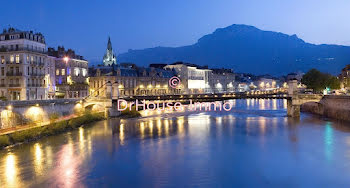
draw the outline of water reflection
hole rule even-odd
[[[20,186],[16,183],[18,182],[17,177],[17,170],[18,170],[16,158],[15,154],[9,153],[4,160],[5,165],[5,169],[4,176],[5,174],[4,180],[6,181],[6,185],[5,183],[4,186],[11,187]]]
[[[124,124],[120,124],[119,137],[121,145],[124,145],[124,138],[125,140],[124,131]]]
[[[153,187],[172,186],[176,185],[180,187],[198,186],[215,187],[218,182],[225,187],[234,185],[238,181],[240,185],[247,187],[260,187],[260,180],[254,181],[250,180],[252,174],[262,178],[261,182],[267,182],[278,187],[277,182],[284,182],[287,177],[288,183],[297,184],[315,178],[311,175],[317,170],[318,181],[327,185],[331,182],[339,182],[348,185],[350,167],[346,165],[350,159],[350,129],[343,125],[302,114],[301,120],[285,117],[286,100],[270,100],[252,99],[250,100],[231,100],[235,107],[231,112],[179,112],[175,113],[161,112],[149,112],[147,117],[125,120],[113,119],[97,123],[90,127],[82,127],[75,131],[56,136],[45,138],[34,143],[19,145],[0,152],[0,187],[20,187],[24,185],[32,187],[97,187],[101,185],[110,186]],[[281,175],[274,173],[280,170],[281,164],[286,167]],[[222,176],[223,170],[227,176]],[[339,174],[334,177],[329,174]],[[263,177],[269,177],[268,181]]]
[[[37,142],[34,146],[35,154],[34,153],[35,161],[34,168],[37,176],[38,175],[42,175],[43,169],[41,168],[43,168],[42,164],[43,158],[42,154],[43,152],[41,148],[41,145],[38,143]]]
[[[325,147],[325,153],[326,157],[328,160],[332,160],[333,148],[333,141],[334,143],[333,134],[333,129],[331,125],[331,122],[327,122],[327,124],[325,126],[325,135],[324,139]]]

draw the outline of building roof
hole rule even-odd
[[[97,70],[99,70],[101,76],[114,76],[133,77],[150,77],[154,76],[155,77],[166,78],[170,78],[176,75],[175,71],[155,68],[130,68],[122,67],[118,65],[113,65],[115,66],[100,66],[96,68],[89,68],[89,74],[92,76],[96,76]]]

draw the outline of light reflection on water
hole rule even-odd
[[[231,112],[190,112],[162,113],[158,111],[147,112],[147,117],[126,120],[112,119],[96,123],[92,126],[79,128],[75,131],[42,139],[36,142],[16,146],[0,151],[0,187],[40,187],[44,186],[57,187],[79,187],[83,186],[94,187],[101,185],[110,186],[115,185],[132,187],[193,186],[230,186],[234,185],[247,186],[272,185],[281,186],[287,185],[324,186],[339,186],[350,185],[350,131],[348,127],[341,124],[323,120],[312,116],[303,114],[301,120],[286,118],[286,100],[272,100],[250,99],[248,100],[231,100],[234,107]]]

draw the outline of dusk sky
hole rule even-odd
[[[0,15],[0,29],[6,28],[10,25],[21,30],[32,30],[41,32],[45,35],[48,46],[63,45],[67,48],[72,48],[92,62],[100,61],[105,51],[108,36],[111,36],[114,50],[116,54],[125,52],[129,49],[139,49],[160,46],[166,46],[173,47],[192,44],[204,35],[212,32],[217,28],[224,27],[234,24],[243,24],[252,25],[264,30],[278,31],[288,34],[296,34],[306,42],[350,45],[350,26],[349,22],[350,14],[350,0],[295,0],[291,1],[271,0],[221,0],[217,1],[209,0],[178,0],[174,1],[164,0],[137,0],[80,1],[76,0],[58,1],[37,0],[33,1],[23,0],[7,0],[1,2]]]

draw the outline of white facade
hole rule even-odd
[[[181,80],[182,86],[183,91],[185,91],[185,93],[207,93],[211,91],[211,90],[209,82],[209,75],[211,74],[211,70],[207,69],[201,69],[194,66],[189,65],[180,63],[181,64],[176,64],[168,65],[163,68],[168,69],[174,69],[178,75]]]
[[[48,79],[46,76],[46,71],[47,59],[45,39],[40,33],[35,34],[31,32],[20,31],[10,28],[9,30],[5,30],[0,36],[0,98],[8,100],[33,100],[48,99],[48,88],[47,90]]]

